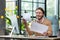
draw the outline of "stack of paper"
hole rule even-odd
[[[45,32],[47,32],[48,28],[48,26],[35,22],[32,22],[30,30],[36,32],[43,34]]]

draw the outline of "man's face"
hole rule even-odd
[[[36,17],[37,19],[41,19],[44,15],[42,11],[38,9],[37,11],[36,9]]]

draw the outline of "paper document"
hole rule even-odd
[[[36,32],[43,34],[45,32],[47,32],[48,28],[48,26],[35,22],[32,22],[30,30]]]
[[[31,19],[31,17],[29,13],[24,13],[22,14],[23,18],[27,21],[30,21]]]

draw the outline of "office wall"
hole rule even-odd
[[[4,18],[2,19],[1,17],[4,16],[5,16],[5,0],[0,0],[0,34],[1,35],[6,34],[4,33],[5,25],[5,19]]]
[[[0,35],[4,35],[5,33],[5,19],[3,18],[2,20],[1,17],[4,16],[5,16],[5,0],[0,0]],[[0,37],[0,40],[4,40],[5,39],[1,39]]]

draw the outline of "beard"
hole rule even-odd
[[[44,17],[42,16],[38,17],[35,18],[39,20],[40,20]]]

